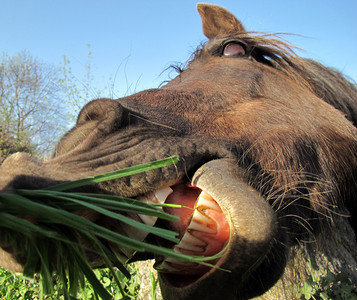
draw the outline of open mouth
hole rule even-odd
[[[230,226],[225,214],[216,201],[211,197],[209,193],[189,183],[180,183],[173,186],[164,188],[141,196],[138,199],[145,202],[155,203],[178,204],[184,207],[164,207],[164,211],[168,213],[179,217],[179,220],[174,222],[167,222],[159,221],[156,226],[164,227],[177,232],[180,240],[177,244],[169,245],[175,252],[187,255],[205,257],[213,256],[223,250],[229,241],[230,233]],[[176,286],[183,286],[193,282],[208,272],[212,268],[198,263],[188,262],[173,258],[156,257],[156,262],[154,268],[164,275],[169,282]],[[138,215],[145,224],[154,226],[156,222],[156,218],[151,216],[143,215]],[[207,261],[211,264],[217,264],[218,258],[213,261]]]
[[[179,239],[176,245],[172,242],[155,237],[154,243],[162,247],[170,248],[180,254],[208,258],[219,253],[218,258],[207,262],[216,267],[211,267],[197,263],[184,261],[170,257],[156,256],[155,268],[159,271],[162,285],[172,288],[189,288],[193,283],[197,284],[208,280],[213,281],[222,274],[222,269],[239,274],[244,274],[254,266],[258,266],[270,250],[278,229],[278,224],[275,213],[269,203],[249,184],[246,171],[238,167],[234,160],[224,159],[220,159],[207,162],[195,171],[190,182],[182,180],[164,188],[139,196],[138,200],[153,203],[178,204],[184,207],[165,206],[164,210],[168,213],[179,217],[178,221],[166,221],[143,215],[129,216],[152,226],[176,231]],[[144,232],[132,234],[124,229],[124,234],[132,238],[144,240],[149,233]],[[131,252],[126,258],[136,258]],[[223,251],[223,256],[219,256]]]
[[[234,159],[216,159],[201,165],[192,175],[191,182],[172,176],[164,189],[160,180],[154,191],[137,196],[138,201],[154,203],[165,203],[172,206],[163,206],[166,213],[179,217],[178,222],[167,216],[161,219],[162,214],[152,213],[160,218],[144,215],[147,210],[137,210],[122,206],[109,206],[109,210],[123,212],[119,218],[110,211],[102,209],[93,209],[91,193],[88,198],[89,204],[78,207],[79,203],[88,203],[74,198],[71,203],[75,200],[75,211],[81,222],[78,231],[85,237],[89,227],[95,233],[99,226],[107,229],[99,237],[109,254],[115,254],[122,261],[132,261],[153,258],[144,250],[159,249],[165,251],[150,251],[156,254],[155,268],[159,271],[160,287],[168,293],[174,294],[176,290],[191,290],[193,286],[202,286],[213,283],[222,276],[231,281],[246,275],[253,267],[258,266],[270,250],[277,234],[278,224],[275,213],[269,203],[250,184],[245,170],[239,167]],[[93,246],[84,238],[83,247],[92,268],[102,267],[108,258],[101,256],[102,252],[92,251]],[[134,244],[121,243],[117,236],[127,238],[124,240],[136,240]],[[145,226],[135,226],[133,220],[142,222],[156,228]],[[174,249],[178,255],[171,255],[162,248]],[[182,257],[188,254],[190,262],[171,257]],[[206,258],[210,266],[195,263]],[[136,247],[137,244],[151,244],[156,247]],[[135,201],[129,199],[125,204],[135,207]],[[67,226],[61,217],[58,224]],[[223,269],[235,275],[226,275]],[[177,232],[177,239],[171,232]],[[55,259],[54,269],[59,260]],[[200,258],[192,260],[192,255]],[[16,257],[10,261],[20,261]],[[78,194],[80,200],[84,195]],[[43,222],[47,224],[46,215]],[[37,210],[32,212],[37,216]],[[48,222],[53,222],[52,216]],[[11,251],[4,251],[12,255]],[[178,208],[176,203],[183,207]],[[68,207],[73,209],[73,205]]]

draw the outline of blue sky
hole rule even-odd
[[[138,0],[134,1],[122,0],[85,0],[0,0],[0,52],[6,52],[12,56],[25,49],[42,61],[56,65],[61,65],[64,55],[70,60],[74,75],[80,79],[85,72],[85,65],[87,61],[87,45],[91,44],[93,73],[96,80],[95,85],[100,88],[113,81],[115,76],[115,96],[125,95],[148,88],[155,87],[168,78],[169,73],[160,73],[174,62],[185,62],[199,43],[205,40],[201,30],[201,22],[196,9],[197,1],[185,0],[178,1],[170,0]],[[232,11],[243,23],[246,29],[271,33],[280,32],[299,34],[301,36],[286,36],[288,40],[303,49],[302,56],[313,58],[329,66],[336,68],[357,81],[357,0],[293,0],[217,1],[213,2],[221,5]]]

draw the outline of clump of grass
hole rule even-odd
[[[125,293],[121,287],[121,281],[117,275],[115,268],[119,269],[126,278],[130,279],[130,274],[121,260],[107,246],[108,241],[131,249],[135,251],[146,251],[165,256],[208,265],[205,261],[212,260],[223,254],[221,252],[213,257],[198,257],[185,255],[177,253],[172,250],[130,238],[101,226],[74,213],[85,210],[95,211],[106,216],[173,242],[178,243],[177,233],[165,229],[152,227],[127,217],[121,213],[128,212],[153,216],[166,220],[175,221],[177,217],[164,213],[160,205],[143,203],[137,200],[119,196],[112,195],[68,192],[68,190],[95,183],[114,179],[139,173],[173,164],[179,159],[175,156],[169,158],[112,172],[39,190],[29,190],[19,189],[13,192],[0,194],[0,227],[2,244],[8,245],[15,253],[26,253],[26,261],[23,274],[32,279],[37,272],[41,275],[42,293],[41,297],[54,291],[53,275],[54,273],[63,286],[63,293],[64,299],[71,299],[76,296],[78,291],[84,287],[86,278],[93,288],[95,295],[105,299],[112,299],[111,295],[99,280],[91,268],[86,256],[86,252],[90,251],[100,255],[124,297]],[[87,249],[85,245],[91,245],[91,249]]]

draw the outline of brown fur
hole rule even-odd
[[[290,45],[275,36],[248,33],[236,18],[223,8],[211,5],[198,5],[203,21],[203,31],[210,40],[197,51],[185,69],[174,79],[159,89],[148,90],[118,100],[100,99],[89,103],[81,112],[76,126],[58,144],[53,158],[44,164],[20,164],[19,159],[9,158],[1,169],[4,189],[20,187],[42,187],[54,182],[83,177],[177,154],[181,161],[175,166],[134,176],[129,179],[99,184],[94,188],[102,192],[134,196],[166,186],[191,177],[200,166],[214,159],[231,158],[247,173],[246,181],[265,198],[275,212],[279,228],[263,255],[245,248],[239,237],[239,231],[235,233],[235,242],[222,265],[233,270],[228,274],[215,271],[191,285],[179,288],[170,286],[162,274],[161,281],[165,297],[175,299],[218,299],[247,298],[277,290],[282,298],[293,298],[291,283],[302,284],[311,258],[315,266],[332,267],[334,272],[346,272],[356,286],[357,254],[355,250],[357,225],[356,183],[357,169],[357,88],[339,73],[310,60],[303,59],[295,55]],[[225,45],[231,42],[242,44],[247,54],[242,57],[223,57],[222,52]],[[243,254],[256,263],[245,267]],[[239,199],[232,199],[231,208],[240,207]]]

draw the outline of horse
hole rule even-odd
[[[344,78],[342,74],[315,61],[297,56],[289,44],[275,35],[249,32],[233,14],[220,6],[209,4],[198,4],[197,8],[202,20],[203,33],[209,40],[196,50],[184,68],[178,68],[178,76],[159,88],[145,90],[120,99],[96,99],[85,105],[78,117],[76,125],[57,144],[52,158],[40,163],[25,153],[18,153],[6,159],[0,170],[0,188],[4,191],[20,188],[37,189],[175,155],[179,156],[179,162],[173,165],[105,183],[97,183],[89,189],[94,192],[148,199],[164,190],[163,202],[174,204],[184,204],[192,209],[181,210],[165,208],[168,213],[181,216],[179,222],[158,222],[154,225],[174,230],[179,234],[180,242],[175,245],[165,245],[180,253],[201,256],[210,256],[225,249],[224,255],[214,261],[215,267],[209,268],[155,255],[163,299],[247,299],[259,296],[263,299],[292,299],[297,297],[296,288],[300,288],[314,270],[327,269],[333,274],[345,274],[354,290],[357,283],[357,200],[357,90],[355,85]],[[9,269],[21,271],[25,262],[21,255],[4,246],[0,253],[0,264]],[[94,223],[100,220],[112,230],[120,230],[120,225],[103,221],[98,212],[92,212],[89,217]],[[141,253],[140,259],[153,257],[150,253]],[[98,254],[92,261],[101,261]],[[140,258],[128,257],[132,262]]]

